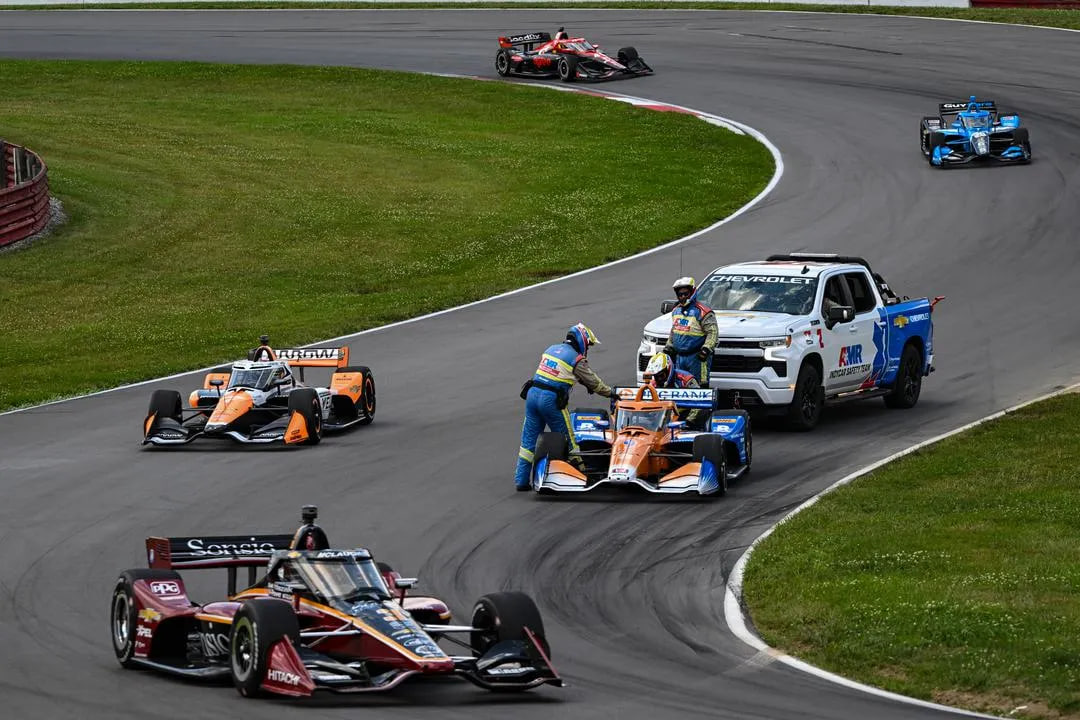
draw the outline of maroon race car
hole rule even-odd
[[[622,47],[613,58],[600,51],[599,47],[581,37],[570,38],[563,28],[559,28],[554,38],[547,32],[531,32],[499,37],[499,49],[495,58],[495,69],[500,76],[514,76],[552,78],[557,77],[566,82],[581,80],[603,80],[652,74],[653,70],[638,54],[634,47]]]
[[[489,690],[525,690],[545,684],[563,685],[552,665],[540,613],[527,594],[504,591],[482,596],[474,606],[470,625],[451,625],[449,608],[436,598],[405,595],[415,582],[374,561],[366,549],[330,549],[324,531],[315,524],[315,506],[304,506],[302,527],[293,535],[256,535],[146,539],[149,568],[122,571],[112,596],[110,619],[114,652],[124,668],[147,667],[191,678],[230,678],[245,697],[266,694],[307,697],[317,690],[356,692],[387,690],[414,676],[459,676]],[[192,603],[177,568],[227,568],[230,595],[224,602]],[[249,588],[236,592],[236,569],[248,567]],[[437,643],[444,640],[468,649],[468,655],[450,655]],[[262,579],[256,579],[256,567],[268,568]]]

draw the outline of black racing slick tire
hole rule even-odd
[[[538,461],[544,457],[554,460],[567,461],[569,454],[569,442],[567,436],[562,433],[556,432],[544,432],[539,435],[535,448],[534,457],[534,461]]]
[[[945,163],[943,163],[939,166],[935,166],[932,161],[934,148],[939,147],[945,147],[947,144],[946,137],[943,133],[931,131],[928,141],[929,151],[927,157],[928,163],[933,167],[945,168]]]
[[[128,669],[138,666],[133,659],[138,632],[138,612],[134,589],[134,582],[139,581],[166,580],[179,581],[180,577],[175,571],[156,569],[131,569],[122,572],[116,581],[110,605],[110,630],[114,652],[120,665]]]
[[[618,49],[617,59],[621,65],[628,66],[640,58],[635,47],[629,46]]]
[[[577,78],[577,70],[578,58],[573,56],[564,56],[559,57],[557,65],[557,69],[560,79],[564,82],[574,82]]]
[[[1026,163],[1030,163],[1031,159],[1031,146],[1029,138],[1029,132],[1027,128],[1017,128],[1013,134],[1013,143],[1023,147],[1028,157],[1022,162]]]
[[[516,591],[506,591],[483,595],[474,605],[471,622],[470,644],[476,656],[480,656],[497,643],[509,640],[519,640],[528,643],[526,628],[531,632],[549,660],[551,653],[540,612],[532,599],[524,593]]]
[[[248,697],[257,697],[262,694],[261,683],[266,672],[269,652],[272,646],[281,639],[288,638],[295,647],[299,647],[299,625],[295,612],[290,604],[281,600],[266,598],[247,600],[234,616],[229,639],[229,668],[234,684],[241,695]]]
[[[292,391],[288,397],[288,409],[290,418],[294,411],[300,413],[303,418],[308,437],[302,444],[313,445],[320,443],[322,431],[322,414],[321,405],[317,391],[311,388],[300,388]]]
[[[355,404],[355,408],[359,419],[359,424],[364,425],[370,424],[374,419],[376,408],[376,394],[374,377],[371,370],[365,366],[349,366],[336,371],[340,372],[359,373],[361,377],[360,381],[361,393],[359,398]]]
[[[157,418],[168,418],[180,423],[182,415],[182,400],[179,392],[172,390],[156,390],[152,393],[149,405],[148,415],[156,415]]]
[[[920,395],[923,376],[922,371],[922,355],[914,344],[908,343],[902,352],[897,376],[890,392],[885,396],[884,401],[887,407],[897,409],[909,409],[916,405]]]
[[[720,496],[725,495],[728,489],[727,480],[727,468],[724,439],[720,436],[715,434],[702,434],[694,437],[692,455],[695,462],[710,460],[718,472],[718,489],[715,495]]]
[[[495,59],[495,68],[498,75],[502,77],[508,77],[511,73],[511,65],[509,52],[505,49],[500,49],[497,53]]]
[[[818,424],[824,402],[824,391],[821,374],[815,365],[804,362],[799,371],[792,401],[787,413],[787,425],[790,429],[798,431],[810,431]]]

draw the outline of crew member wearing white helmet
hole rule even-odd
[[[668,355],[660,352],[652,356],[644,372],[644,379],[655,387],[662,388],[699,388],[699,384],[690,373],[674,368]],[[686,421],[689,426],[698,427],[706,413],[700,409],[692,409],[689,413],[680,413],[680,418]]]
[[[677,369],[691,374],[701,387],[708,387],[712,356],[717,342],[718,332],[715,315],[711,309],[694,299],[696,291],[696,282],[693,277],[681,277],[673,285],[678,304],[672,311],[672,329],[663,352],[671,356]]]

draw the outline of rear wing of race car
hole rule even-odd
[[[678,408],[719,409],[719,392],[712,388],[661,388],[655,388],[657,399],[661,401],[673,401]],[[612,402],[613,404],[619,400],[636,400],[640,387],[614,387]],[[641,399],[652,400],[651,394],[647,393]]]
[[[972,110],[984,110],[996,115],[997,110],[995,101],[977,101],[969,100],[958,102],[949,102],[939,104],[939,115],[943,116],[950,115],[955,115],[961,112]]]
[[[230,596],[237,592],[237,567],[248,567],[247,586],[255,585],[257,568],[266,566],[273,551],[290,549],[294,535],[205,536],[165,538],[161,537],[150,537],[145,540],[149,568],[170,569],[195,568],[200,569],[224,568],[228,570],[227,591]]]
[[[277,360],[287,360],[290,366],[295,367],[346,367],[349,363],[349,347],[339,348],[288,348],[275,350]]]
[[[545,43],[551,40],[551,35],[546,32],[531,32],[527,33],[520,33],[507,36],[501,36],[498,38],[499,46],[505,48],[517,47],[519,46],[526,50],[530,50],[537,44]]]

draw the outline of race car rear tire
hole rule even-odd
[[[348,372],[361,374],[361,395],[354,405],[359,419],[359,424],[364,425],[370,424],[374,419],[376,408],[376,395],[374,378],[370,369],[365,366],[349,366],[334,372]]]
[[[569,454],[569,441],[565,434],[558,432],[544,432],[539,435],[535,448],[534,457],[534,462],[546,457],[552,460],[556,460],[567,461]]]
[[[478,599],[474,606],[471,622],[470,644],[476,656],[480,656],[496,643],[509,640],[518,640],[528,643],[525,627],[534,635],[547,657],[551,659],[551,653],[540,612],[531,597],[524,593],[516,591],[504,591],[485,595]]]
[[[509,53],[506,49],[499,49],[495,58],[495,68],[498,75],[504,77],[510,76],[511,68]]]
[[[179,392],[172,390],[154,390],[149,403],[148,415],[155,415],[159,418],[168,418],[180,423],[182,415],[182,400]]]
[[[884,401],[887,407],[897,409],[909,409],[916,405],[921,391],[922,375],[922,355],[914,344],[909,343],[904,347],[901,357],[897,376],[890,392],[885,396]]]
[[[234,684],[242,696],[257,697],[263,694],[261,683],[266,672],[269,652],[272,646],[281,639],[288,638],[295,647],[299,647],[300,635],[299,624],[295,612],[290,604],[282,600],[267,598],[246,600],[234,617],[229,640],[229,668]]]
[[[573,56],[564,56],[560,57],[557,64],[557,68],[560,79],[564,82],[574,82],[577,78],[576,70],[578,62],[578,58]]]
[[[694,437],[693,446],[693,461],[698,462],[709,459],[717,470],[719,488],[715,494],[722,497],[727,491],[727,462],[725,450],[725,440],[718,434],[701,434]]]
[[[629,46],[618,49],[617,58],[620,64],[628,66],[633,62],[639,59],[638,53],[635,47]]]
[[[818,423],[824,401],[824,391],[821,378],[821,373],[815,366],[805,361],[800,368],[797,379],[792,402],[788,409],[787,416],[787,424],[790,429],[798,431],[808,431],[813,429]]]
[[[300,388],[292,391],[288,397],[288,409],[290,418],[294,411],[299,412],[303,418],[308,437],[302,444],[313,445],[320,443],[322,428],[322,416],[321,405],[317,391],[311,388]]]
[[[138,613],[133,583],[140,580],[165,580],[180,581],[180,575],[174,571],[158,569],[130,569],[122,572],[117,580],[110,605],[110,628],[114,652],[120,665],[126,668],[139,667],[133,658],[137,636]]]

